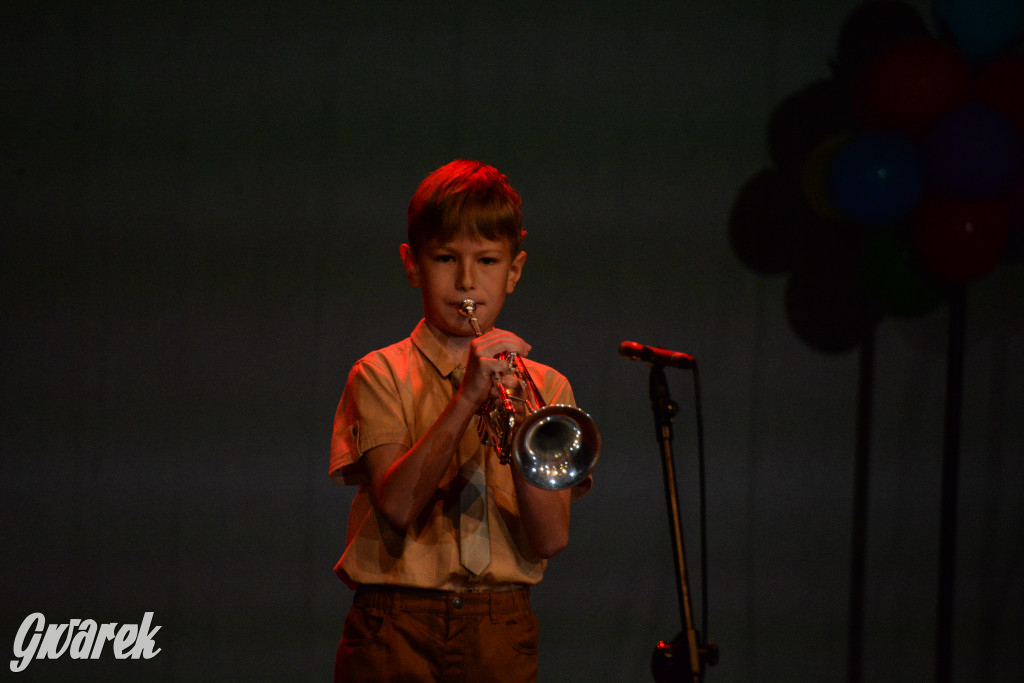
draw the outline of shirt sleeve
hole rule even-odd
[[[375,447],[386,444],[400,444],[410,448],[411,439],[393,374],[384,364],[365,358],[352,367],[335,415],[331,446],[329,476],[335,482],[343,485],[368,483],[368,477],[361,461],[363,454]]]
[[[569,382],[565,377],[554,372],[555,380],[552,387],[553,391],[550,399],[544,398],[547,405],[563,405],[576,406],[574,395]]]
[[[575,406],[575,398],[569,382],[563,375],[553,368],[528,359],[523,359],[532,378],[537,382],[539,391],[546,405],[566,405]]]

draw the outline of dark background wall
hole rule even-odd
[[[770,163],[765,138],[770,113],[783,98],[828,72],[841,22],[856,2],[726,0],[704,3],[16,3],[2,10],[2,357],[3,475],[0,479],[0,647],[5,672],[18,625],[37,610],[50,621],[136,622],[152,610],[162,653],[148,662],[46,660],[29,665],[24,680],[328,680],[350,593],[330,571],[343,548],[349,491],[326,480],[331,419],[349,367],[362,353],[405,336],[419,318],[419,294],[407,287],[398,260],[407,200],[424,174],[455,157],[480,158],[505,170],[524,197],[529,261],[502,323],[534,344],[534,356],[563,370],[604,433],[606,447],[594,492],[575,507],[572,546],[552,562],[534,597],[542,625],[542,680],[646,681],[653,644],[679,632],[667,521],[644,367],[616,356],[622,339],[685,350],[700,362],[707,455],[710,636],[723,652],[708,681],[840,681],[846,672],[858,352],[824,354],[803,344],[786,323],[783,278],[753,274],[732,253],[726,224],[743,182]],[[877,329],[865,593],[864,667],[869,680],[927,680],[933,672],[947,308],[883,323]],[[1024,671],[1022,458],[1024,399],[1022,268],[1009,264],[969,287],[958,538],[954,667],[967,680],[1018,680]],[[693,376],[673,370],[669,378],[680,407],[675,440],[692,590],[699,599]]]

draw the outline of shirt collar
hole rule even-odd
[[[413,343],[438,371],[441,376],[446,378],[450,377],[458,364],[429,329],[424,318],[417,325],[410,336]]]

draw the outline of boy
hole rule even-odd
[[[351,371],[335,417],[329,476],[338,483],[361,485],[351,506],[345,551],[334,570],[356,593],[337,652],[335,681],[534,681],[537,675],[537,623],[529,604],[529,586],[540,581],[547,560],[568,544],[571,500],[590,489],[589,478],[572,490],[548,491],[527,484],[514,466],[500,465],[494,450],[481,444],[473,416],[494,390],[495,378],[514,387],[501,351],[527,356],[531,346],[514,334],[493,327],[507,295],[514,291],[525,262],[520,198],[502,173],[480,162],[456,160],[431,173],[418,188],[408,208],[408,243],[400,246],[401,260],[410,285],[421,290],[424,316],[408,339],[365,356]],[[554,369],[526,360],[528,368],[546,403],[575,404],[569,382]],[[480,336],[459,309],[464,299],[475,300]]]

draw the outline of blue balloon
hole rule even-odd
[[[964,56],[975,63],[981,62],[1013,44],[1019,38],[1024,27],[1024,2],[1020,0],[933,0],[933,10],[937,23],[948,33]]]
[[[983,199],[996,196],[1006,188],[1021,169],[1024,156],[1024,141],[1015,124],[997,110],[981,103],[968,103],[949,111],[937,119],[927,134],[922,151],[923,166],[929,182],[942,192],[952,197],[970,200]]]
[[[854,137],[836,152],[828,171],[828,185],[830,197],[837,209],[854,223],[869,226],[881,226],[890,224],[909,215],[919,199],[922,191],[922,180],[914,142],[904,133],[886,129],[864,130]]]

